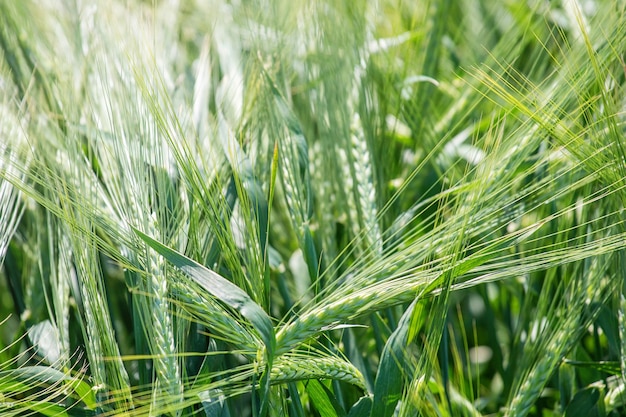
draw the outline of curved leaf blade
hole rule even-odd
[[[237,311],[251,323],[260,336],[266,346],[268,358],[272,358],[275,346],[275,334],[271,320],[265,311],[251,299],[247,293],[227,279],[206,267],[172,249],[155,240],[133,227],[134,232],[149,246],[204,288],[213,296]]]
[[[411,373],[406,368],[410,366],[405,356],[406,347],[409,339],[409,334],[411,327],[411,320],[417,301],[416,299],[407,309],[403,315],[396,329],[389,338],[383,350],[375,382],[374,393],[371,405],[371,411],[370,415],[373,417],[391,417],[401,397],[406,375]]]
[[[564,360],[564,363],[576,367],[591,369],[598,371],[607,373],[613,375],[619,375],[621,372],[620,362],[616,361],[597,361],[593,362],[568,360]]]

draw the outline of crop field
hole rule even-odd
[[[0,0],[0,416],[333,417],[616,417],[626,415],[626,4],[621,0],[124,0]]]

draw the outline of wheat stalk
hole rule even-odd
[[[158,410],[160,406],[161,390],[165,392],[170,403],[176,403],[182,400],[183,389],[178,361],[170,309],[168,298],[167,265],[166,261],[152,249],[146,247],[145,269],[146,275],[144,286],[147,293],[144,297],[147,307],[142,313],[149,324],[146,328],[151,351],[155,355],[153,360],[156,377],[156,381],[153,391],[153,406]],[[156,234],[158,225],[155,217],[152,218],[150,232]]]
[[[358,316],[380,310],[384,308],[413,300],[425,286],[439,276],[438,272],[430,271],[423,271],[375,283],[348,293],[343,292],[335,293],[334,297],[327,299],[304,313],[294,321],[285,325],[276,332],[277,355],[287,352],[321,331],[343,323]]]
[[[376,190],[373,183],[372,165],[369,150],[364,135],[359,115],[355,112],[353,119],[351,130],[352,156],[353,165],[356,185],[356,191],[358,198],[360,218],[363,229],[362,233],[364,242],[363,246],[366,251],[371,251],[374,256],[380,256],[382,252],[382,239],[377,217],[377,211]]]
[[[569,351],[593,320],[599,311],[596,302],[610,293],[609,287],[615,286],[614,280],[606,280],[605,273],[610,257],[593,258],[582,279],[574,279],[564,284],[559,281],[558,286],[567,285],[563,294],[558,298],[560,307],[549,309],[550,315],[544,315],[541,309],[547,308],[553,301],[545,295],[551,290],[547,287],[538,302],[540,310],[536,320],[540,320],[527,336],[524,359],[527,361],[518,379],[505,412],[506,417],[522,417],[528,414],[542,391],[547,381]],[[577,303],[578,300],[584,300],[584,303]]]

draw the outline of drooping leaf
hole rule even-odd
[[[247,293],[237,286],[215,272],[155,240],[133,227],[136,234],[152,248],[199,284],[212,295],[230,307],[236,310],[252,324],[265,344],[268,355],[271,359],[275,345],[275,336],[273,326],[269,317],[261,307],[253,301]]]

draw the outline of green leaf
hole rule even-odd
[[[347,417],[366,417],[370,416],[371,411],[372,407],[372,399],[370,395],[362,397],[353,405],[348,414]]]
[[[212,295],[232,308],[236,310],[252,324],[259,334],[266,347],[266,370],[263,374],[260,384],[263,395],[261,399],[259,416],[265,416],[268,405],[267,400],[269,392],[269,370],[272,364],[275,347],[275,335],[273,326],[269,317],[261,307],[253,301],[247,293],[237,286],[215,272],[155,240],[133,227],[134,232],[153,249],[199,284]]]
[[[407,362],[405,359],[405,352],[408,340],[408,335],[413,311],[417,303],[416,299],[407,309],[404,313],[396,329],[389,338],[383,350],[375,382],[373,402],[371,406],[371,417],[388,417],[392,416],[398,402],[401,397],[404,380],[406,373]]]
[[[82,402],[86,405],[87,408],[91,410],[95,410],[98,405],[97,402],[95,392],[89,384],[82,380],[77,378],[71,378],[68,382]]]
[[[65,408],[61,406],[55,404],[43,402],[33,401],[32,402],[28,401],[29,402],[20,402],[20,408],[31,410],[39,413],[46,416],[55,417],[70,417],[70,416]]]
[[[599,415],[596,405],[600,397],[600,392],[598,388],[592,387],[579,391],[574,397],[565,410],[564,417],[591,417]]]
[[[287,387],[289,394],[289,400],[290,398],[289,405],[289,416],[294,417],[305,417],[305,414],[300,396],[300,392],[298,390],[296,383],[287,383]]]
[[[253,301],[247,293],[237,286],[220,275],[146,235],[133,227],[136,234],[158,253],[190,277],[215,297],[237,311],[250,322],[257,331],[266,346],[267,368],[262,377],[260,385],[263,392],[260,408],[260,415],[265,416],[268,405],[266,399],[269,393],[269,372],[271,368],[275,346],[275,335],[273,326],[269,317],[261,307]],[[209,407],[209,411],[214,412],[214,408]]]
[[[202,392],[197,396],[200,398],[203,409],[206,417],[230,417],[230,413],[226,401],[226,399],[222,391],[218,389],[213,389],[206,391]]]
[[[592,362],[582,361],[564,360],[565,363],[576,367],[583,368],[588,368],[596,370],[601,372],[605,372],[614,375],[619,375],[621,372],[620,363],[617,361],[602,361]]]
[[[306,389],[314,405],[321,417],[344,417],[345,413],[337,401],[334,394],[323,384],[316,380],[309,380],[306,384]]]
[[[565,409],[567,405],[572,399],[574,395],[575,391],[576,383],[576,371],[574,367],[566,366],[560,366],[559,369],[558,379],[559,381],[559,396],[561,407],[561,409]]]
[[[236,310],[252,324],[259,334],[266,346],[268,358],[272,359],[275,346],[275,336],[273,326],[269,317],[261,307],[253,301],[247,293],[234,284],[213,271],[202,265],[151,238],[135,228],[133,228],[136,234],[158,253],[190,277],[215,297],[232,308]]]

